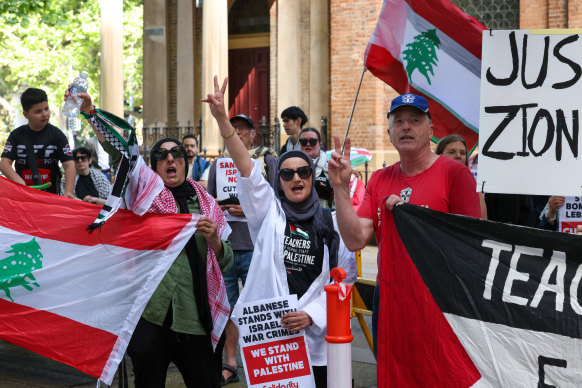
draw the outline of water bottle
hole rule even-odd
[[[62,109],[62,114],[67,117],[71,118],[75,118],[79,113],[81,104],[82,104],[82,99],[76,97],[77,93],[86,93],[88,89],[88,72],[82,71],[79,77],[75,78],[72,83],[69,89],[69,94],[66,99]]]

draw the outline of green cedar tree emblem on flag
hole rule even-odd
[[[434,76],[433,65],[436,66],[438,61],[436,51],[440,46],[441,42],[436,33],[436,29],[432,29],[415,36],[413,42],[406,44],[407,49],[403,51],[403,57],[406,62],[406,71],[411,82],[411,77],[414,70],[417,70],[426,77],[428,83],[432,84],[428,73]]]
[[[39,245],[34,238],[28,242],[11,245],[11,249],[5,252],[12,255],[0,260],[0,290],[3,290],[8,298],[13,302],[10,292],[10,288],[21,286],[30,291],[34,290],[29,284],[40,287],[32,273],[34,270],[42,268],[41,254]]]

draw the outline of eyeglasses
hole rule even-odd
[[[185,149],[181,146],[176,146],[172,148],[168,150],[169,149],[162,148],[153,153],[156,160],[161,161],[166,160],[168,156],[168,154],[172,154],[173,158],[183,158],[185,154]]]
[[[280,178],[284,181],[291,181],[296,172],[301,179],[306,179],[312,176],[312,170],[310,166],[303,166],[295,170],[288,168],[284,168],[280,170],[279,169],[279,174]]]
[[[84,162],[84,161],[88,160],[88,156],[86,155],[82,155],[80,156],[74,156],[74,161],[77,162]]]
[[[318,143],[319,140],[314,138],[307,139],[301,138],[299,140],[300,145],[303,146],[307,146],[308,144],[313,147],[314,146]]]

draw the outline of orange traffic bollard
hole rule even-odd
[[[344,269],[340,268],[333,268],[330,275],[334,279],[334,283],[325,286],[327,305],[327,334],[325,338],[328,343],[327,348],[328,365],[327,370],[327,383],[328,387],[341,388],[350,388],[352,385],[351,342],[353,339],[351,332],[351,324],[350,295],[353,287],[345,284],[342,280],[346,278],[346,273]]]

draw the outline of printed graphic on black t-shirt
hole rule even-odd
[[[21,126],[10,133],[3,151],[2,156],[14,161],[14,168],[17,174],[22,177],[27,185],[33,185],[31,169],[28,162],[26,148],[27,138],[29,138],[35,153],[38,168],[43,183],[52,182],[52,187],[46,190],[53,193],[57,193],[59,189],[60,171],[58,162],[73,160],[72,153],[66,137],[61,130],[51,124],[47,124],[44,129],[39,132],[30,130],[28,125]]]
[[[306,224],[293,224],[288,222],[285,229],[284,248],[284,262],[286,269],[290,294],[297,294],[299,299],[307,291],[314,280],[321,274],[323,262],[324,248],[324,243],[315,244],[316,235],[312,223]]]

